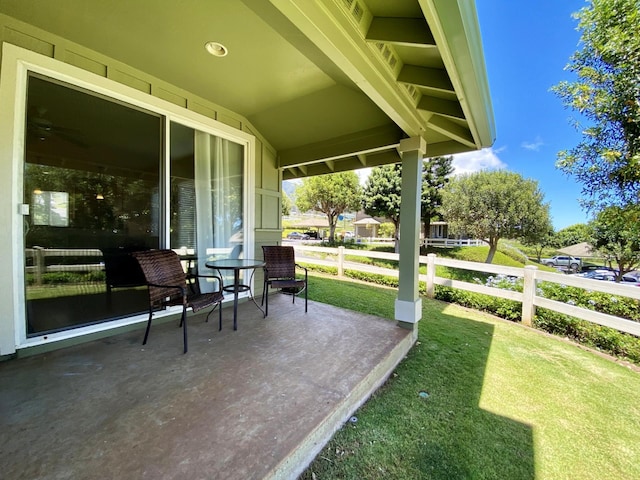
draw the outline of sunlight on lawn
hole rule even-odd
[[[620,478],[620,472],[626,471],[630,478],[640,478],[640,469],[637,462],[631,462],[630,449],[637,449],[640,413],[637,401],[637,393],[640,389],[640,375],[629,367],[568,342],[498,319],[483,319],[494,326],[493,334],[479,406],[485,410],[531,426],[533,430],[536,478]]]

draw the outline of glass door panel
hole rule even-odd
[[[129,255],[129,251],[160,247],[162,221],[160,175],[162,160],[162,117],[79,89],[48,78],[32,74],[28,79],[25,139],[24,203],[30,205],[30,214],[24,217],[25,274],[27,335],[32,336],[115,319],[146,311],[146,294],[137,265]]]
[[[243,220],[244,210],[243,199],[244,177],[244,147],[236,143],[171,121],[170,128],[170,181],[171,185],[170,200],[170,236],[171,248],[184,255],[186,267],[206,272],[205,262],[216,258],[241,257],[244,247]],[[200,288],[205,291],[208,287],[201,283]],[[226,278],[225,283],[233,281]]]

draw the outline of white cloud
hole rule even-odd
[[[531,141],[524,141],[521,143],[521,147],[532,151],[539,151],[541,146],[545,145],[540,136],[537,136],[534,141],[530,142]]]
[[[476,172],[482,170],[496,170],[505,168],[508,166],[498,158],[498,154],[505,149],[503,148],[498,149],[486,148],[479,151],[468,152],[454,155],[452,164],[454,168],[454,174],[456,175]]]

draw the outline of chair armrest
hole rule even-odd
[[[304,276],[305,282],[307,282],[308,276],[308,272],[307,268],[296,263],[295,266],[296,268],[300,268],[300,269],[304,270]]]
[[[218,282],[219,286],[219,290],[217,291],[222,291],[223,283],[222,278],[219,276],[214,274],[208,275],[197,274],[195,275],[191,275],[191,278],[215,278]]]

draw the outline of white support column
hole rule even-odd
[[[419,249],[422,172],[422,163],[423,157],[426,152],[426,141],[420,137],[413,137],[401,141],[399,149],[402,156],[402,198],[400,215],[399,264],[399,280],[398,297],[395,303],[395,318],[400,326],[411,329],[417,334],[417,322],[421,319],[422,305],[419,295]]]

